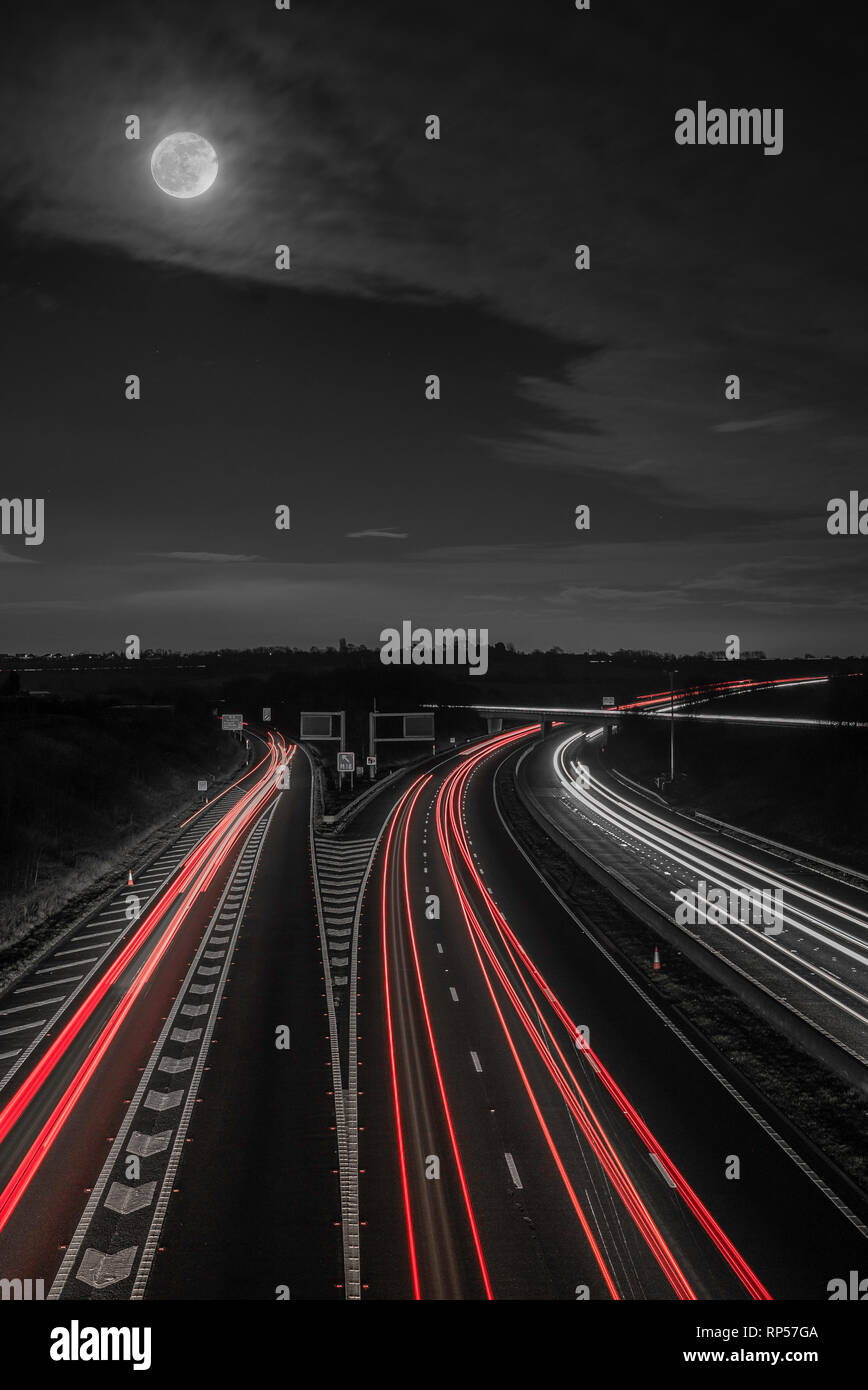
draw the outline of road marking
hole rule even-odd
[[[195,1059],[191,1054],[182,1058],[176,1058],[165,1055],[160,1060],[156,1070],[170,1074],[176,1074],[190,1070],[193,1065]]]
[[[330,969],[324,971],[329,1033],[338,1155],[344,1265],[345,1298],[354,1301],[361,1299],[358,1140],[358,1046],[357,1019],[358,965],[357,961],[358,929],[363,894],[386,822],[376,836],[341,843],[315,833],[315,794],[312,780],[309,815],[309,837],[320,944],[324,959],[329,951],[327,928],[348,926],[354,930],[349,942],[349,973],[337,975]],[[348,986],[348,1030],[346,1075],[344,1079],[336,1012],[335,989]],[[299,744],[309,763],[313,766],[310,753]],[[355,889],[354,912],[350,892]]]
[[[165,1041],[187,1031],[177,1029],[174,1021],[179,1013],[209,1013],[208,1005],[201,1008],[180,1004],[185,991],[181,989],[170,1011],[105,1164],[94,1186],[73,1238],[67,1248],[48,1297],[58,1299],[73,1275],[73,1270],[107,1186],[122,1160],[123,1147],[144,1157],[164,1152],[171,1144],[172,1129],[151,1137],[131,1128],[137,1108],[142,1105],[149,1110],[164,1111],[181,1106],[185,1095],[183,1088],[169,1093],[149,1088],[158,1071],[189,1070],[195,1057],[170,1058],[162,1053]],[[211,1019],[205,1030],[197,1029],[194,1034],[200,1039],[198,1061],[190,1076],[186,1102],[178,1121],[174,1148],[168,1157],[159,1193],[154,1202],[155,1183],[131,1188],[125,1183],[114,1180],[104,1205],[124,1213],[128,1220],[134,1220],[130,1213],[148,1209],[148,1232],[142,1251],[130,1298],[135,1301],[143,1296],[165,1213],[172,1191],[181,1151],[204,1067],[216,1017],[212,1000]],[[190,978],[209,938],[206,934],[189,968],[186,979]],[[226,961],[220,987],[222,991],[230,964]],[[252,836],[262,839],[261,819]],[[276,802],[262,814],[270,821]],[[210,985],[199,989],[210,993],[216,986]],[[146,1191],[147,1201],[143,1202],[139,1194]],[[75,1277],[82,1279],[82,1266]]]
[[[57,966],[44,968],[35,972],[36,974],[52,973],[62,969],[68,969],[70,964],[66,963]],[[95,957],[77,961],[73,964],[82,965],[97,962],[101,957]]]
[[[519,1190],[523,1190],[523,1185],[518,1172],[515,1162],[511,1153],[505,1152],[504,1157],[515,1187]]]
[[[677,1190],[675,1183],[657,1155],[649,1151],[649,1156],[652,1161],[670,1188]]]
[[[454,987],[450,987],[450,992],[452,999],[456,1002],[458,1002],[458,995],[457,991]]]
[[[36,1001],[23,1005],[13,1007],[8,1009],[0,1010],[0,1017],[34,1008],[38,1008],[48,1006],[55,1003],[62,1002],[65,996],[59,996],[55,998]]]
[[[78,1280],[98,1290],[124,1280],[129,1277],[139,1246],[131,1246],[113,1254],[109,1254],[91,1247],[86,1250],[77,1275]]]
[[[475,1051],[471,1051],[470,1054],[474,1066],[477,1072],[481,1073],[483,1069],[478,1055]]]
[[[165,1150],[171,1141],[173,1130],[167,1130],[155,1135],[147,1135],[139,1131],[133,1131],[126,1146],[126,1151],[142,1157],[150,1157]]]
[[[37,1022],[20,1025],[13,1027],[4,1029],[0,1029],[0,1037],[21,1031],[29,1030],[40,1027],[45,1023],[45,1020],[38,1020]]]
[[[47,982],[34,986],[22,987],[12,992],[18,994],[25,992],[31,992],[59,986],[63,984],[76,982],[84,978],[80,976],[66,977],[57,981]]]
[[[444,952],[442,943],[437,942],[436,946],[438,953],[442,955]]]
[[[122,1215],[129,1215],[151,1205],[157,1184],[154,1180],[135,1187],[116,1181],[112,1182],[104,1202],[106,1208]]]

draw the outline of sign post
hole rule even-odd
[[[355,770],[355,753],[352,751],[339,751],[337,755],[337,770],[339,777],[339,791],[343,791],[343,779],[345,774],[349,774],[352,786],[352,780]]]

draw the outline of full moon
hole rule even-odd
[[[177,132],[167,136],[156,146],[151,157],[151,172],[156,183],[165,193],[177,198],[192,198],[200,195],[210,188],[217,176],[218,164],[215,150],[207,140],[193,132]]]

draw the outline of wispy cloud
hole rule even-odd
[[[6,550],[0,547],[0,564],[6,563],[13,564],[38,564],[37,558],[27,555],[20,555]]]
[[[737,419],[717,424],[711,426],[712,431],[718,433],[735,433],[758,430],[767,430],[777,432],[786,432],[796,430],[823,418],[819,412],[808,410],[791,410],[777,412],[758,418],[741,420]]]
[[[259,560],[261,557],[255,554],[241,554],[214,552],[184,551],[171,551],[165,552],[153,551],[144,553],[152,557],[184,562],[208,564],[239,563]]]
[[[391,529],[368,529],[364,530],[346,533],[347,538],[355,539],[360,538],[393,539],[406,539],[410,533],[398,531]]]

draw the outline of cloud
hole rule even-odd
[[[367,529],[365,530],[346,533],[347,538],[373,538],[396,539],[407,539],[409,532],[401,532],[390,529]]]
[[[710,426],[712,431],[718,433],[734,433],[764,429],[779,432],[784,432],[798,429],[823,418],[819,412],[808,410],[779,411],[756,419],[738,419]]]
[[[0,547],[0,564],[8,563],[11,564],[38,564],[37,558],[27,555],[20,555],[6,550]]]
[[[260,556],[253,554],[242,554],[183,551],[173,551],[165,552],[154,551],[145,553],[149,556],[185,562],[204,563],[239,563],[260,560]]]

